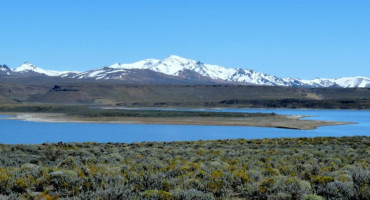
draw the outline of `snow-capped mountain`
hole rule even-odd
[[[15,73],[26,75],[41,75],[57,77],[57,76],[64,77],[69,76],[67,75],[74,74],[78,73],[80,72],[62,71],[45,70],[41,68],[40,68],[35,65],[28,62],[26,62],[19,67],[13,70],[14,74]]]
[[[108,66],[83,72],[70,72],[66,71],[62,72],[42,69],[30,63],[25,63],[19,67],[9,72],[10,73],[21,75],[40,75],[73,79],[106,80],[134,80],[137,82],[147,83],[160,82],[160,79],[166,79],[167,82],[172,80],[175,84],[179,81],[184,81],[198,83],[233,84],[255,85],[274,86],[312,87],[341,87],[345,88],[352,87],[370,87],[370,79],[365,77],[344,77],[336,79],[331,79],[319,78],[312,80],[303,80],[292,78],[281,78],[252,70],[239,68],[230,68],[202,63],[201,62],[172,55],[162,60],[152,59],[147,59],[128,64],[122,64],[118,63]],[[0,73],[2,68],[0,67]]]
[[[9,75],[13,72],[12,71],[8,66],[4,65],[0,65],[0,75]]]
[[[365,77],[355,76],[357,77],[343,77],[336,79],[331,79],[319,78],[311,80],[302,80],[302,82],[308,85],[315,87],[334,87],[353,88],[359,87],[364,88],[370,88],[370,79]]]

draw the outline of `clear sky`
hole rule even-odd
[[[27,61],[46,69],[61,70],[85,70],[110,65],[117,62],[128,63],[147,58],[155,58],[162,59],[173,54],[211,64],[216,64],[224,66],[248,68],[281,77],[292,77],[308,79],[319,77],[364,76],[370,77],[370,1],[327,0],[273,0],[269,1],[259,0],[226,0],[222,1],[212,0],[148,0],[144,1],[104,0],[35,0],[31,1],[19,0],[1,0],[0,5],[0,62],[14,68]]]

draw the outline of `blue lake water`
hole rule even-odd
[[[122,124],[70,123],[47,123],[31,122],[16,120],[7,120],[5,116],[0,116],[0,143],[7,144],[29,144],[49,142],[122,142],[130,143],[131,142],[154,141],[178,141],[228,139],[235,139],[242,138],[246,139],[267,138],[292,137],[347,136],[353,136],[357,135],[370,136],[370,111],[352,110],[301,110],[279,109],[214,109],[206,111],[223,112],[262,112],[267,113],[274,112],[278,114],[299,115],[305,115],[314,116],[305,119],[314,119],[332,121],[344,121],[355,122],[358,124],[320,127],[314,130],[295,130],[272,128],[255,127],[223,126],[183,125]]]

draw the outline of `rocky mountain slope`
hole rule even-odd
[[[239,68],[229,68],[216,65],[205,64],[201,62],[172,55],[162,60],[152,59],[147,59],[128,64],[122,64],[118,63],[108,66],[83,72],[59,71],[45,70],[30,63],[25,63],[19,67],[13,70],[5,65],[0,65],[0,75],[5,76],[12,76],[16,77],[23,76],[43,76],[63,78],[67,79],[90,80],[104,80],[127,81],[133,81],[137,83],[171,83],[175,84],[190,83],[199,84],[199,83],[222,84],[235,84],[252,85],[275,86],[308,87],[331,87],[354,88],[359,87],[366,88],[370,88],[370,79],[365,77],[355,76],[357,77],[345,77],[334,79],[319,78],[312,80],[304,80],[292,78],[281,78],[252,70]]]

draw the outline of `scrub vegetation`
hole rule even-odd
[[[62,81],[58,84],[54,81],[31,78],[18,82],[13,82],[3,77],[0,81],[0,104],[37,103],[80,105],[108,106],[139,107],[233,107],[256,108],[305,108],[338,109],[370,109],[370,88],[309,88],[265,86],[227,85],[150,85],[128,84],[113,82],[81,82],[71,83]]]
[[[148,142],[127,144],[123,143],[66,143],[30,145],[0,145],[0,199],[306,199],[370,199],[370,137],[346,137],[336,138],[322,137],[320,138],[291,138],[247,140],[241,139],[229,140],[179,142]]]

